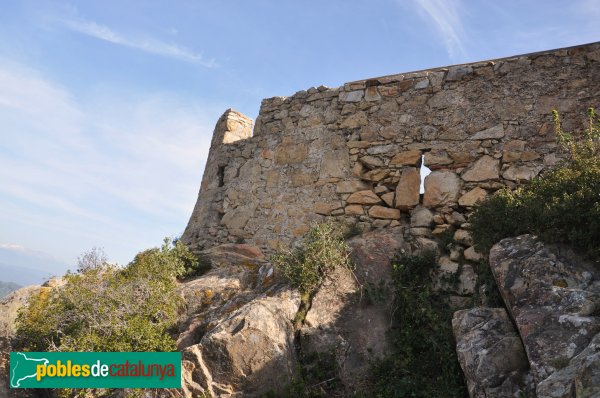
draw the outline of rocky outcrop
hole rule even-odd
[[[201,276],[180,285],[187,307],[181,319],[178,346],[182,353],[182,374],[184,395],[193,396],[209,393],[219,397],[237,396],[243,391],[245,396],[252,397],[272,391],[276,393],[290,382],[295,370],[295,350],[292,320],[300,304],[299,295],[283,285],[274,282],[273,270],[260,250],[250,245],[236,244],[225,244],[203,252],[211,261],[213,269]]]
[[[600,339],[600,270],[571,254],[567,255],[557,248],[550,248],[529,234],[515,238],[505,239],[494,246],[490,253],[490,264],[504,301],[517,328],[528,358],[538,397],[591,397],[599,395],[600,366],[598,360],[598,351]]]
[[[457,352],[459,360],[466,378],[470,397],[475,398],[495,398],[514,397],[523,394],[529,397],[534,390],[533,381],[529,373],[529,364],[520,338],[504,309],[498,308],[474,308],[455,312],[452,320],[453,330],[457,343]]]

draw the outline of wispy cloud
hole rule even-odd
[[[451,58],[457,60],[466,56],[465,41],[466,36],[464,32],[463,23],[460,13],[460,0],[413,0],[423,18],[433,25],[441,37],[448,53]]]
[[[104,41],[142,51],[151,54],[168,57],[200,65],[209,68],[216,68],[220,65],[213,59],[205,59],[202,53],[198,53],[184,47],[174,44],[165,42],[152,38],[147,38],[129,37],[117,32],[110,28],[92,21],[80,20],[60,20],[64,25],[71,30]]]
[[[84,99],[78,98],[68,90],[32,68],[0,59],[0,119],[2,123],[2,145],[0,149],[0,220],[0,241],[14,241],[17,235],[27,237],[23,242],[27,246],[62,252],[64,257],[73,257],[91,246],[103,246],[120,262],[127,262],[136,250],[156,244],[164,236],[179,232],[184,228],[194,204],[210,142],[212,128],[222,109],[219,105],[205,106],[188,99],[165,93],[134,95],[108,89],[94,90]]]

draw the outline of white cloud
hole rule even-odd
[[[168,57],[200,65],[209,68],[215,68],[219,66],[214,59],[205,59],[202,53],[197,53],[193,51],[175,44],[165,42],[151,38],[145,38],[127,37],[124,35],[116,32],[110,28],[92,21],[76,20],[60,20],[64,25],[71,30],[105,41],[115,44],[136,49],[151,54]]]
[[[460,13],[460,0],[414,0],[423,18],[433,25],[438,32],[445,46],[450,57],[457,60],[466,55],[465,45],[464,44],[466,36],[464,32],[463,24]]]
[[[225,107],[206,106],[165,93],[135,95],[107,90],[95,91],[85,99],[78,98],[64,88],[27,66],[6,62],[0,59],[0,117],[2,144],[0,161],[0,240],[17,241],[49,251],[54,244],[63,247],[61,257],[73,257],[89,247],[101,245],[120,262],[127,262],[137,250],[156,244],[165,235],[179,232],[184,228],[195,202],[214,124]],[[117,236],[126,239],[121,248],[112,251]],[[15,239],[15,230],[22,230],[21,238]]]

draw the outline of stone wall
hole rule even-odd
[[[504,186],[513,187],[532,178],[557,163],[561,156],[557,148],[551,114],[551,109],[558,108],[567,130],[583,127],[587,107],[600,108],[600,43],[495,60],[420,71],[352,82],[338,88],[317,87],[288,96],[264,99],[251,137],[252,120],[230,109],[217,122],[197,204],[182,239],[194,249],[243,239],[269,250],[288,243],[308,230],[310,224],[330,216],[347,225],[355,225],[363,230],[396,226],[403,227],[408,238],[422,239],[451,230],[458,241],[469,247],[468,213],[475,202]],[[425,193],[419,194],[421,159],[433,171],[425,180]],[[470,247],[464,256],[476,256]]]

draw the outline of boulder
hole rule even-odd
[[[452,321],[453,330],[457,343],[456,349],[459,361],[466,377],[470,398],[494,398],[515,397],[523,395],[530,396],[534,388],[529,372],[529,366],[523,345],[515,329],[506,312],[503,308],[473,308],[455,312]]]
[[[538,387],[538,397],[572,397],[575,391],[583,391],[579,396],[595,396],[588,391],[597,390],[597,382],[600,378],[600,368],[597,361],[600,326],[598,311],[600,300],[600,271],[592,265],[576,258],[573,254],[563,253],[559,248],[547,246],[530,234],[504,240],[492,247],[490,254],[490,265],[501,294],[521,336],[530,363],[532,375]],[[553,389],[559,383],[561,389]]]

